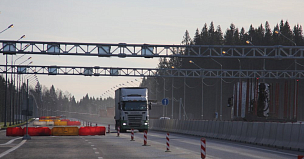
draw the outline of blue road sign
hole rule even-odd
[[[169,100],[167,98],[163,98],[165,99],[162,99],[162,105],[166,105],[165,106],[169,104]]]

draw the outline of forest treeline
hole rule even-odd
[[[186,29],[181,42],[181,45],[228,45],[226,46],[241,45],[268,46],[280,45],[289,46],[304,46],[304,41],[302,27],[301,25],[297,24],[291,27],[288,21],[281,20],[272,29],[268,21],[256,27],[250,25],[248,31],[243,28],[238,29],[233,23],[223,32],[220,26],[215,27],[212,21],[209,26],[205,23],[202,29],[196,29],[193,38]],[[159,102],[164,98],[168,98],[173,105],[175,117],[179,115],[178,108],[180,104],[185,105],[186,114],[188,118],[195,119],[201,119],[202,91],[202,84],[201,79],[195,78],[175,78],[153,77],[144,78],[142,85],[150,89],[150,97],[155,99]],[[203,58],[179,58],[181,57],[167,58],[161,58],[157,68],[167,68],[196,69],[202,68],[209,69],[220,69],[221,67],[224,69],[263,69],[263,59],[223,59]],[[213,119],[213,113],[219,111],[220,87],[220,79],[204,79],[205,94],[204,95],[204,105],[216,108],[207,108],[205,111],[209,111],[207,115],[212,114],[209,117]],[[223,92],[222,106],[226,107],[227,96],[232,96],[230,89],[232,90],[232,86],[238,81],[227,82],[223,81],[225,88],[230,90],[225,90]],[[266,68],[271,69],[277,67],[283,67],[284,69],[291,65],[293,61],[284,61],[287,63],[277,64],[281,61],[271,61],[271,59],[266,61]],[[169,104],[169,107],[166,114],[171,116],[171,104]],[[230,119],[228,109],[224,109],[226,112],[226,119]],[[195,61],[195,65],[190,63],[189,60]],[[196,54],[190,50],[188,54]],[[182,103],[179,102],[181,98]],[[161,108],[159,111],[163,111]],[[162,72],[157,73],[162,74]]]
[[[98,97],[100,98],[91,97],[87,94],[82,98],[78,101],[76,101],[75,97],[66,91],[64,92],[58,88],[56,90],[54,84],[49,88],[43,86],[38,82],[35,87],[31,86],[29,88],[30,96],[34,96],[36,105],[33,109],[38,112],[39,115],[54,115],[58,116],[64,114],[65,111],[70,112],[87,113],[94,114],[98,114],[100,109],[106,109],[106,107],[113,107],[113,98],[109,97],[105,98]],[[6,98],[7,106],[7,111],[6,113],[7,117],[7,121],[13,120],[12,119],[13,114],[20,116],[21,111],[22,107],[25,103],[26,93],[27,88],[24,82],[19,89],[16,86],[16,82],[8,80],[7,95],[7,100]],[[5,105],[5,87],[6,85],[4,77],[0,75],[0,107],[1,121],[4,121]]]

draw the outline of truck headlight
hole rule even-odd
[[[127,123],[123,123],[124,126],[128,124]]]
[[[148,125],[148,123],[144,123],[144,125]]]

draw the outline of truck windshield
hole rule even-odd
[[[145,102],[139,101],[141,102],[137,102],[131,101],[133,102],[124,102],[123,109],[125,111],[140,111],[147,110],[147,103]]]

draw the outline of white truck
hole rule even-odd
[[[148,89],[143,87],[123,87],[125,88],[120,88],[115,91],[115,117],[114,115],[115,123],[115,129],[117,130],[118,125],[120,128],[120,132],[126,132],[126,130],[134,129],[138,129],[141,132],[145,130],[148,130],[149,124],[149,110],[151,110],[151,105],[148,101]]]

